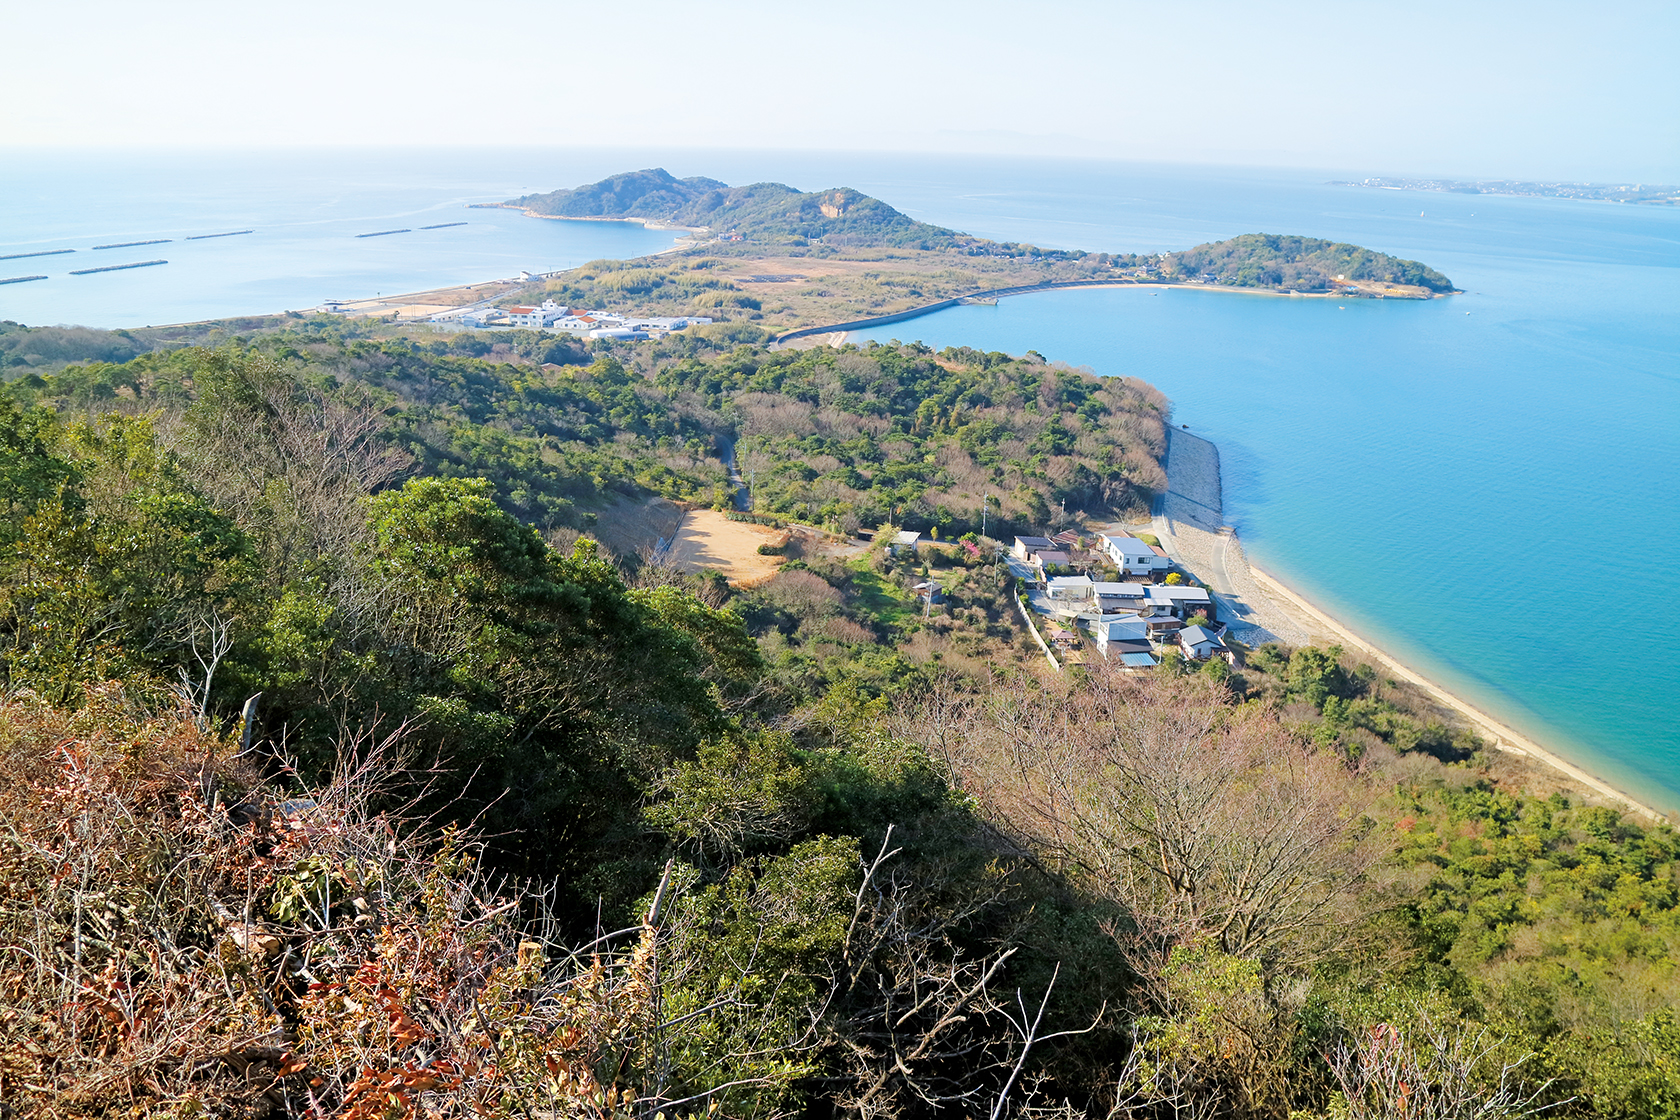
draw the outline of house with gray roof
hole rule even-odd
[[[1094,629],[1098,648],[1106,658],[1117,658],[1126,653],[1152,653],[1152,646],[1146,620],[1138,617],[1126,618],[1104,619],[1096,623]]]
[[[1213,631],[1199,625],[1184,628],[1177,634],[1177,641],[1187,659],[1195,661],[1206,661],[1218,656],[1234,664],[1234,654]]]

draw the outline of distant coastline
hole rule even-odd
[[[779,345],[804,337],[828,334],[843,334],[909,320],[967,303],[994,302],[999,298],[1070,289],[1129,288],[1174,289],[1221,292],[1272,297],[1312,299],[1368,299],[1425,300],[1463,292],[1413,294],[1396,290],[1393,294],[1366,294],[1363,289],[1320,292],[1282,291],[1266,288],[1214,284],[1155,281],[1144,279],[1105,279],[1085,281],[1048,281],[1041,284],[998,289],[979,289],[950,298],[894,313],[834,324],[800,328],[782,333],[772,339],[772,345]]]
[[[547,220],[586,222],[617,222],[637,224],[647,229],[659,231],[667,230],[694,233],[709,232],[707,227],[696,227],[676,224],[653,218],[606,216],[580,216],[544,214],[519,205],[505,203],[469,203],[468,208],[497,209],[508,209],[522,212],[525,216]]]
[[[1650,205],[1680,205],[1680,185],[1604,184],[1499,180],[1469,181],[1373,177],[1357,181],[1335,181],[1330,185],[1424,192],[1540,197]]]

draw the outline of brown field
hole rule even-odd
[[[723,513],[712,510],[692,510],[684,516],[669,554],[670,563],[686,571],[714,570],[721,572],[733,586],[750,587],[772,578],[784,557],[759,555],[757,549],[762,544],[782,545],[788,540],[788,533],[748,523],[731,521]]]

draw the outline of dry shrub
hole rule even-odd
[[[801,617],[816,618],[836,610],[843,601],[842,593],[819,576],[809,571],[793,570],[780,572],[762,589],[761,594],[768,600]]]
[[[1289,970],[1345,944],[1383,898],[1370,879],[1384,852],[1363,809],[1374,797],[1368,781],[1331,752],[1317,751],[1269,711],[1232,705],[1227,693],[1205,676],[1134,676],[1094,665],[1082,682],[1049,690],[1006,686],[982,696],[936,695],[923,707],[919,736],[999,823],[1094,890],[1126,906],[1137,927],[1122,938],[1148,959],[1136,963],[1154,973],[1173,948],[1210,939],[1221,951]]]
[[[668,1056],[657,1055],[659,935],[652,920],[574,952],[555,945],[543,896],[507,897],[479,866],[477,846],[456,833],[429,837],[376,810],[382,778],[397,766],[396,737],[347,744],[333,782],[303,799],[261,784],[231,756],[230,745],[198,731],[185,716],[144,714],[110,685],[76,713],[58,712],[27,693],[0,706],[0,1100],[18,1116],[301,1116],[342,1118],[650,1115],[669,1104]]]

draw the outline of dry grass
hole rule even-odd
[[[669,554],[669,564],[689,573],[712,570],[722,573],[734,587],[753,587],[772,578],[783,561],[782,556],[758,554],[759,545],[786,546],[788,533],[744,522],[731,521],[722,513],[712,510],[694,510],[685,515]]]
[[[644,923],[575,951],[558,944],[543,894],[508,895],[479,868],[477,848],[459,835],[420,833],[374,807],[396,763],[394,739],[347,744],[336,779],[303,799],[259,782],[229,746],[180,716],[145,714],[109,685],[75,714],[54,710],[28,694],[0,702],[0,1092],[8,1117],[329,1117],[346,1120],[404,1117],[618,1117],[670,1110],[669,1058],[651,1051],[658,1021],[658,903]]]

